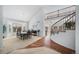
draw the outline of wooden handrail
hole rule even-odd
[[[66,16],[56,22],[51,26],[53,26],[64,19],[72,15],[73,14],[77,13],[75,12],[73,12],[73,13]]]
[[[67,22],[73,17],[77,14],[75,13],[68,19],[67,19],[66,23]]]
[[[66,16],[66,13],[69,13],[76,11],[74,10],[71,11],[60,13],[59,16],[57,16],[58,14],[52,15],[51,17],[53,18],[52,19],[59,17]],[[45,20],[51,19],[50,18],[50,16],[51,15],[48,16],[47,16]],[[53,16],[54,16],[56,17],[52,17]],[[62,14],[63,14],[63,15],[62,16]],[[67,15],[68,15],[69,14],[67,14]]]

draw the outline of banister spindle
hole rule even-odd
[[[58,11],[58,18],[59,16],[59,9]]]

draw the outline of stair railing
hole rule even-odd
[[[75,10],[74,12],[66,16],[56,22],[54,24],[52,24],[52,26],[51,26],[51,33],[59,33],[60,32],[59,29],[57,29],[57,27],[63,27],[63,30],[60,30],[64,32],[67,30],[66,28],[67,25],[66,25],[68,22],[71,22],[72,23],[72,21],[76,14]],[[62,25],[57,25],[58,23]],[[72,26],[74,28],[75,31],[75,27],[74,26]],[[61,22],[63,23],[61,24]],[[70,30],[72,30],[71,28]],[[75,23],[75,21],[74,22]],[[52,30],[54,30],[52,31]],[[75,19],[74,19],[75,20]],[[53,28],[53,29],[52,29]]]
[[[62,17],[72,13],[74,10],[75,12],[75,6],[70,6],[68,7],[54,11],[54,12],[47,13],[45,16],[45,20],[53,19],[51,20],[55,19],[53,18]]]

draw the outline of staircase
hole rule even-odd
[[[70,14],[69,14],[56,22],[53,24],[52,23],[51,29],[51,33],[55,34],[56,33],[62,32],[66,32],[66,30],[75,30],[75,18],[76,12],[74,11]]]
[[[75,6],[71,6],[66,8],[65,8],[52,12],[48,13],[47,15],[46,13],[45,20],[46,21],[50,23],[48,24],[52,27],[51,28],[50,31],[51,29],[51,34],[53,34],[61,32],[66,32],[66,30],[75,30],[75,26],[76,14]],[[51,21],[56,21],[54,23]],[[57,21],[57,19],[58,19],[58,20]]]
[[[65,53],[75,53],[74,44],[75,34],[74,36],[75,32],[75,27],[76,15],[75,6],[72,6],[62,9],[52,12],[51,12],[47,14],[46,13],[45,21],[49,23],[47,23],[46,26],[47,28],[47,24],[48,24],[48,26],[49,30],[48,30],[50,34],[49,37],[49,39],[52,39],[50,40],[58,44],[57,46],[53,44],[51,45],[54,50],[55,47],[55,50],[60,50],[60,52]],[[65,49],[68,48],[70,49]],[[47,35],[48,37],[48,34]]]
[[[76,12],[75,11],[70,14],[64,17],[53,24],[52,23],[51,29],[51,33],[50,31],[51,35],[51,39],[55,42],[62,46],[67,47],[65,48],[70,48],[70,52],[69,51],[69,50],[64,53],[68,53],[66,52],[70,53],[75,53],[74,44],[75,40],[74,42],[75,38],[75,34],[74,36],[75,32],[75,23],[76,17],[75,19],[76,15]],[[68,50],[61,47],[57,46],[60,47],[57,49],[62,51],[60,52],[64,52],[66,50]],[[52,46],[53,46],[53,45],[52,44]],[[63,51],[62,50],[63,48]]]

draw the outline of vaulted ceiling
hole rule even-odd
[[[17,20],[27,21],[31,20],[29,19],[33,17],[32,16],[36,15],[34,14],[40,11],[41,10],[43,10],[44,13],[46,13],[57,10],[63,8],[68,7],[68,5],[4,5],[3,8],[3,14],[4,18],[16,19]]]
[[[14,5],[8,5],[10,6],[6,5],[8,6],[3,6],[3,16],[6,18],[14,19],[19,20],[27,21],[41,8],[37,6],[33,6],[23,5],[16,5],[18,6]]]

